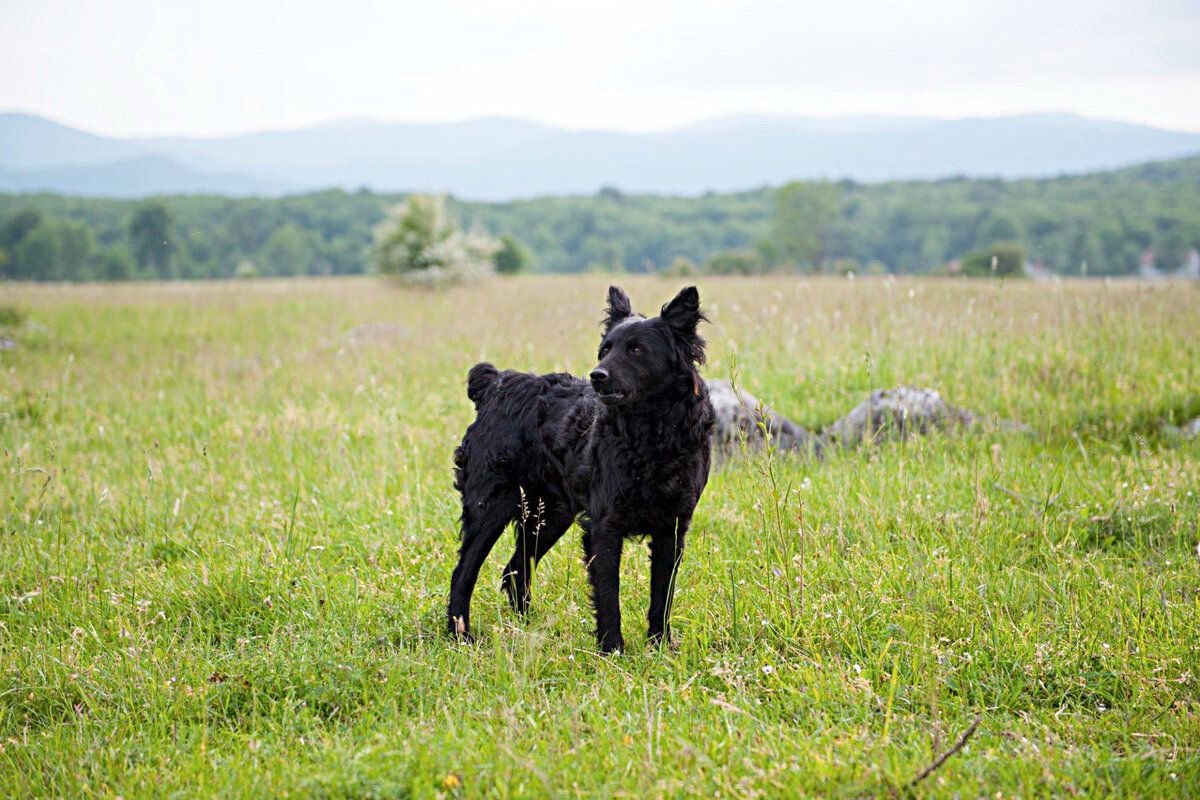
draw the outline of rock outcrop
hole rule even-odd
[[[724,380],[708,380],[707,385],[716,417],[715,441],[718,449],[727,452],[737,449],[743,441],[751,448],[763,445],[768,440],[779,450],[819,456],[828,448],[852,448],[861,444],[941,430],[946,431],[975,427],[983,421],[981,416],[947,402],[936,390],[906,386],[874,391],[858,406],[819,432],[811,431],[780,414],[754,396]],[[1001,422],[1001,427],[1016,430],[1029,430],[1019,423]]]

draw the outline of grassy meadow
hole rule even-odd
[[[535,573],[532,615],[518,620],[499,593],[500,568],[512,550],[507,536],[486,564],[472,609],[478,644],[460,645],[442,635],[444,603],[457,546],[450,455],[473,411],[464,391],[466,370],[480,358],[523,370],[584,372],[592,366],[607,278],[521,277],[428,294],[365,278],[192,284],[0,286],[0,302],[25,314],[0,362],[0,796],[586,797],[883,797],[1200,796],[1200,440],[1182,440],[1161,427],[1200,415],[1200,286],[1177,284],[759,278],[701,279],[712,377],[729,377],[804,425],[828,424],[878,386],[930,385],[969,410],[1031,425],[1032,434],[991,429],[894,442],[813,461],[750,452],[716,469],[698,509],[676,593],[673,647],[659,652],[644,642],[649,562],[642,544],[627,545],[623,572],[624,656],[597,656],[577,533],[569,533]],[[682,280],[621,278],[639,311],[656,311]],[[979,718],[975,735],[926,779],[908,785]]]

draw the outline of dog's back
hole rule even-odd
[[[476,408],[476,419],[468,428],[460,445],[455,451],[456,488],[464,494],[464,502],[493,493],[498,483],[528,494],[549,494],[565,502],[569,471],[578,468],[588,429],[598,407],[594,393],[585,381],[565,373],[538,375],[507,370],[499,371],[490,363],[482,362],[468,372],[467,393]],[[473,488],[472,475],[480,476],[483,485]],[[519,509],[511,509],[515,518]]]

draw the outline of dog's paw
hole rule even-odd
[[[455,616],[450,618],[448,626],[448,632],[451,637],[463,643],[472,644],[476,641],[475,637],[468,629],[466,621],[461,616]]]
[[[601,652],[606,655],[621,655],[626,647],[622,636],[618,634],[601,637],[598,640],[598,646]]]

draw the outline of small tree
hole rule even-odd
[[[23,209],[6,220],[0,227],[0,247],[10,252],[35,228],[44,220],[41,212],[35,209]]]
[[[170,212],[162,202],[150,201],[139,206],[131,220],[129,231],[133,252],[139,266],[153,275],[161,278],[172,277],[169,271],[171,258],[174,248],[172,237],[172,222]]]
[[[91,259],[95,243],[91,229],[85,223],[64,220],[56,223],[55,232],[59,241],[60,263],[57,267],[58,277],[70,280],[87,280],[92,278]]]
[[[496,270],[502,274],[514,274],[522,272],[527,268],[530,259],[528,251],[518,240],[511,236],[505,235],[500,238],[501,245],[494,258]]]
[[[319,243],[312,233],[301,228],[292,222],[287,222],[274,230],[259,255],[265,274],[277,276],[289,276],[311,274],[315,274],[319,253]]]
[[[802,182],[797,181],[785,185],[775,192],[775,213],[772,224],[773,255],[784,262],[814,270],[819,269],[828,254],[832,227],[838,216],[841,199],[839,185],[827,182]]]
[[[113,245],[103,251],[99,261],[99,277],[104,280],[113,281],[129,280],[135,275],[137,267],[132,254],[122,245]]]
[[[1024,249],[1017,242],[996,242],[989,247],[969,253],[961,259],[961,268],[964,275],[983,277],[1009,277],[1023,275],[1026,256]]]
[[[10,270],[12,277],[39,280],[84,280],[91,277],[90,259],[94,243],[91,232],[84,224],[67,220],[41,219],[35,227],[23,235],[11,254],[12,266]]]
[[[706,274],[721,275],[746,275],[759,274],[764,271],[765,265],[756,251],[747,249],[722,251],[714,254],[706,261],[703,270]]]
[[[670,265],[665,269],[663,274],[673,277],[685,277],[694,275],[699,272],[698,266],[690,259],[682,255],[677,255],[672,261]]]
[[[383,275],[396,276],[415,283],[433,286],[481,278],[494,272],[493,259],[503,244],[477,226],[464,233],[448,216],[444,195],[412,195],[402,204],[390,210],[386,219],[376,227],[371,255],[374,270]]]

